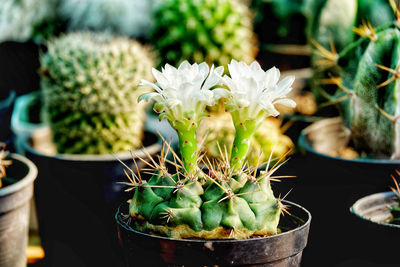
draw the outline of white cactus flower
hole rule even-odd
[[[154,99],[155,101],[154,109],[157,113],[161,113],[159,118],[167,117],[171,122],[184,119],[193,121],[197,123],[205,114],[205,109],[207,105],[212,105],[216,102],[216,97],[210,89],[214,86],[221,80],[221,76],[223,72],[223,67],[211,68],[204,62],[200,64],[195,63],[192,65],[184,60],[177,69],[167,63],[161,72],[153,68],[152,72],[157,81],[155,84],[144,80],[140,81],[142,86],[151,86],[156,92],[147,93],[140,96],[138,101]]]
[[[222,81],[230,90],[220,88],[213,90],[215,95],[219,97],[225,97],[227,100],[227,109],[232,113],[234,121],[238,115],[240,120],[261,120],[269,116],[276,116],[280,114],[273,105],[280,104],[290,107],[295,107],[297,103],[285,96],[292,90],[292,85],[294,81],[294,76],[290,76],[286,77],[279,82],[280,71],[274,67],[264,72],[259,64],[255,61],[250,65],[232,60],[228,67],[231,77],[224,75]]]

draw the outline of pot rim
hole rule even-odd
[[[371,194],[363,197],[359,199],[351,206],[349,210],[353,214],[357,217],[365,221],[366,221],[383,226],[394,228],[400,228],[400,225],[392,224],[384,222],[382,222],[374,221],[368,218],[363,216],[358,212],[359,206],[361,206],[363,203],[368,201],[372,199],[378,199],[394,197],[395,196],[394,192],[390,191],[385,191],[387,192],[383,192]]]
[[[341,117],[337,117],[333,118],[329,118],[323,119],[313,123],[302,130],[299,136],[298,141],[298,145],[302,148],[309,152],[325,158],[341,161],[350,163],[373,164],[383,164],[396,165],[400,165],[400,160],[381,159],[371,158],[364,158],[348,159],[340,157],[336,157],[316,151],[309,143],[307,138],[309,133],[313,130],[312,126],[321,121],[325,121],[332,120],[330,121],[335,122]]]
[[[28,168],[28,173],[21,179],[17,182],[13,184],[0,188],[0,197],[3,197],[12,194],[33,183],[33,182],[36,178],[38,173],[38,170],[35,164],[30,160],[24,156],[18,154],[12,153],[10,155],[10,159],[19,161],[26,165]]]
[[[121,152],[113,154],[66,154],[46,155],[39,152],[35,149],[29,144],[30,137],[24,139],[23,146],[24,150],[36,156],[44,158],[50,158],[59,160],[70,161],[86,161],[95,162],[99,161],[108,162],[119,160],[123,160],[121,161],[132,159],[131,152]],[[157,153],[161,149],[161,145],[159,143],[159,138],[153,133],[145,130],[144,134],[150,134],[157,137],[157,141],[149,146],[140,148],[132,151],[133,156],[138,156],[142,158],[146,158],[146,155],[143,150],[147,151],[151,155]]]
[[[282,202],[289,205],[294,206],[300,209],[306,213],[308,218],[301,226],[292,229],[281,233],[265,237],[256,238],[234,239],[182,239],[172,238],[154,235],[149,234],[138,231],[127,225],[120,222],[119,216],[121,206],[125,204],[124,202],[118,206],[117,211],[114,217],[118,226],[123,227],[125,230],[133,232],[136,234],[142,235],[147,237],[154,238],[159,240],[181,242],[185,242],[204,243],[208,242],[219,243],[245,242],[254,241],[258,241],[267,239],[278,238],[282,236],[290,234],[308,227],[310,225],[312,217],[311,213],[306,209],[298,204],[287,200],[283,200]]]

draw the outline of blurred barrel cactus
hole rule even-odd
[[[159,65],[163,65],[168,62],[173,65],[177,65],[184,60],[199,62],[205,61],[209,64],[227,65],[232,58],[249,63],[254,60],[257,52],[256,39],[252,29],[252,18],[248,7],[243,1],[235,0],[165,0],[156,5],[154,16],[155,22],[154,28],[152,32],[151,39],[155,49],[160,54],[160,60]]]
[[[52,20],[55,16],[56,0],[0,0],[0,42],[5,41],[24,41],[39,38],[41,42],[41,36],[47,34],[41,31],[44,24],[48,21]]]
[[[79,30],[104,31],[108,30],[114,34],[124,35],[132,37],[143,37],[147,36],[153,24],[152,12],[153,4],[153,0],[81,0],[61,0],[58,8],[58,12],[63,19],[67,21],[68,29],[72,31]]]
[[[141,77],[151,78],[152,58],[148,50],[136,42],[125,38],[115,38],[108,34],[80,33],[72,33],[53,40],[48,43],[48,50],[41,58],[41,88],[44,95],[45,110],[52,129],[54,142],[59,153],[86,154],[99,154],[126,151],[140,146],[143,133],[144,105],[137,103],[137,97],[147,91],[146,87],[138,88]]]
[[[275,118],[266,118],[261,124],[254,134],[250,142],[251,144],[247,157],[247,161],[250,166],[256,166],[258,162],[265,162],[268,160],[268,156],[272,153],[273,158],[280,158],[294,146],[290,138],[282,133],[281,127],[281,121]],[[218,114],[213,114],[209,117],[204,119],[200,125],[197,134],[199,143],[203,144],[203,148],[208,158],[216,158],[220,157],[220,148],[224,149],[226,147],[227,151],[231,151],[234,138],[234,127],[231,116],[227,113],[222,113]]]

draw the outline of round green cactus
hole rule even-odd
[[[140,146],[143,133],[144,105],[136,103],[138,96],[150,89],[145,87],[137,88],[141,77],[151,78],[152,58],[147,49],[136,42],[125,38],[115,38],[107,34],[81,33],[72,33],[53,40],[48,43],[48,50],[41,58],[41,82],[47,119],[50,123],[52,129],[54,142],[59,153],[86,154],[100,154],[125,151]]]
[[[277,233],[280,214],[285,208],[279,200],[275,198],[271,189],[270,182],[274,168],[267,170],[259,177],[255,177],[250,170],[237,175],[232,175],[232,170],[228,167],[229,161],[221,162],[216,166],[207,165],[209,173],[204,175],[202,182],[193,176],[181,173],[171,174],[165,171],[165,162],[161,162],[154,168],[160,172],[147,181],[143,181],[133,173],[132,183],[135,187],[134,195],[130,202],[130,214],[134,220],[135,228],[143,232],[149,232],[175,238],[202,238],[206,239],[225,238],[245,238],[260,235],[264,236]],[[177,168],[183,168],[183,165],[177,164]],[[212,172],[213,166],[219,169]],[[179,160],[174,153],[175,161]]]
[[[283,134],[280,128],[281,123],[278,119],[272,118],[268,118],[263,121],[250,140],[251,145],[246,160],[250,166],[256,166],[257,162],[262,163],[266,162],[269,156],[272,152],[273,158],[280,158],[293,147],[293,143],[289,137]],[[220,149],[224,150],[231,151],[234,138],[234,133],[235,131],[232,119],[229,113],[223,113],[221,114],[211,114],[211,116],[203,120],[197,132],[198,142],[202,144],[207,157],[212,158],[216,158],[220,157]]]
[[[161,62],[158,64],[163,65],[168,62],[173,65],[177,65],[181,62],[185,60],[200,62],[206,61],[209,65],[213,64],[224,65],[228,64],[231,58],[244,61],[248,63],[254,60],[257,51],[256,38],[252,30],[252,21],[249,9],[242,1],[234,0],[164,0],[158,5],[154,14],[155,24],[152,34],[151,39],[155,49],[159,53]]]

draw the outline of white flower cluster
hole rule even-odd
[[[222,78],[222,82],[231,90],[221,89],[217,89],[220,95],[228,100],[226,105],[229,112],[236,112],[240,120],[261,120],[269,116],[278,116],[279,114],[274,104],[280,104],[289,107],[295,107],[297,103],[285,96],[292,90],[292,86],[295,76],[287,76],[279,82],[280,72],[277,68],[273,67],[266,71],[263,71],[260,65],[255,61],[250,65],[232,60],[228,67],[231,78],[226,75]]]
[[[153,0],[62,0],[60,4],[59,11],[60,16],[68,21],[68,26],[69,30],[86,30],[103,31],[108,30],[118,34],[133,37],[145,36],[150,30],[153,24],[152,12]]]
[[[214,65],[210,69],[206,62],[199,64],[195,63],[191,65],[185,60],[177,69],[167,63],[161,72],[153,68],[153,74],[157,81],[155,84],[142,80],[141,84],[150,86],[154,88],[157,92],[148,93],[141,96],[138,100],[147,100],[154,99],[156,102],[154,108],[157,113],[163,113],[170,120],[191,118],[193,116],[199,119],[204,112],[206,105],[213,105],[216,100],[214,93],[210,89],[220,81],[223,71],[223,67],[214,68]]]
[[[46,20],[55,17],[55,0],[0,0],[0,42],[5,41],[25,41],[31,38],[33,33],[34,27]]]
[[[186,61],[181,64],[177,69],[167,64],[161,73],[153,68],[153,74],[157,81],[155,84],[146,81],[142,81],[141,85],[147,85],[152,87],[157,91],[142,95],[138,100],[147,100],[154,99],[156,103],[154,106],[155,111],[162,114],[162,117],[166,116],[170,121],[183,119],[190,114],[204,113],[206,105],[212,105],[221,97],[226,98],[228,111],[239,120],[255,120],[259,122],[266,117],[280,115],[274,105],[281,104],[289,107],[293,107],[297,104],[292,100],[285,96],[291,91],[294,80],[294,76],[289,76],[283,79],[279,82],[280,73],[278,69],[274,67],[264,72],[258,63],[254,62],[250,65],[232,60],[228,67],[231,77],[225,75],[221,77],[223,71],[222,67],[215,68],[212,66],[210,71],[207,63],[195,64],[191,65]],[[226,85],[230,90],[222,88],[210,89],[220,82]]]

